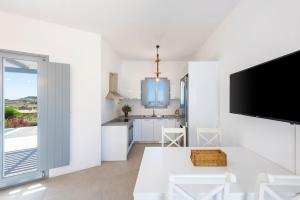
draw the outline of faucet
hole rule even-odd
[[[153,107],[153,112],[152,117],[156,117],[155,110]]]

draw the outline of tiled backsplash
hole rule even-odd
[[[137,99],[131,100],[133,99],[128,99],[130,100],[126,100],[122,101],[121,106],[121,107],[125,104],[132,106],[132,112],[129,113],[129,115],[152,115],[153,110],[151,109],[147,109],[142,105],[141,104],[141,100]],[[164,109],[155,109],[155,114],[160,115],[173,115],[175,114],[175,110],[179,108],[179,100],[171,100],[169,105],[168,108]],[[122,111],[120,109],[120,114],[123,115]]]

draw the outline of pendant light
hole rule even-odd
[[[158,83],[160,76],[161,72],[159,70],[159,64],[161,60],[160,60],[158,51],[159,51],[160,46],[158,45],[156,45],[157,53],[155,62],[156,64],[156,73],[155,71],[156,76],[156,80]]]

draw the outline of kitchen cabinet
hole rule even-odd
[[[177,120],[173,119],[164,119],[164,127],[167,128],[175,128],[176,127],[175,124],[176,124],[175,121]]]
[[[134,129],[133,128],[134,132],[134,141],[140,142],[141,140],[142,142],[142,133],[141,124],[142,120],[140,119],[135,119],[133,123]]]
[[[180,120],[179,119],[175,119],[175,128],[180,128]]]
[[[154,140],[154,132],[153,134],[154,128],[154,119],[142,119],[141,122],[141,130],[142,128],[141,135],[141,141],[144,142],[153,142]]]
[[[149,119],[135,119],[133,123],[134,129],[133,127],[134,135],[134,141],[137,142],[159,142],[161,141],[161,137],[162,127],[169,128],[179,127],[179,124],[177,127],[177,120],[173,118],[174,119],[172,119],[153,118]]]
[[[163,125],[165,124],[165,120],[163,119],[155,119],[154,122],[154,141],[156,141],[160,142],[161,140],[162,127],[166,127]]]
[[[130,140],[130,124],[125,124],[123,125],[116,126],[114,125],[110,125],[102,126],[101,137],[101,157],[102,161],[118,161],[127,160],[127,156],[129,151],[131,147]]]
[[[175,119],[152,119],[148,121],[144,119],[145,121],[144,120],[141,127],[142,137],[142,142],[150,142],[148,141],[155,142],[160,142],[161,140],[162,127],[169,128],[174,128],[175,126]]]

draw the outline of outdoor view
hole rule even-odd
[[[5,106],[4,115],[5,118],[4,123],[4,162],[3,164],[4,168],[3,172],[4,176],[9,176],[36,170],[37,166],[37,107],[37,63],[33,62],[10,59],[6,58],[3,62],[4,68],[4,108]]]

